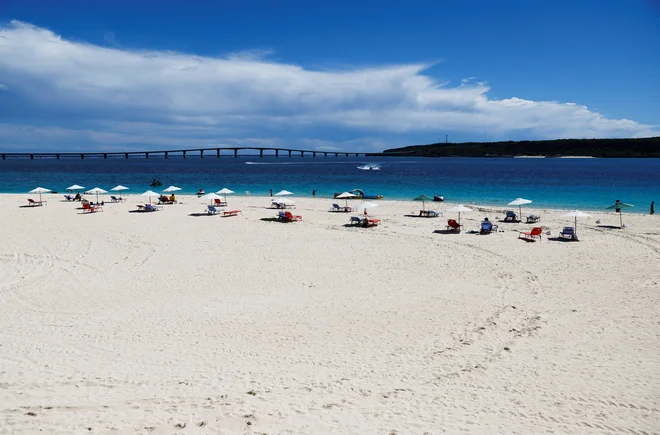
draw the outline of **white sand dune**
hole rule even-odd
[[[26,195],[0,195],[0,433],[176,433],[257,434],[589,433],[648,434],[660,432],[660,350],[658,312],[660,289],[660,220],[655,216],[625,215],[626,229],[616,229],[618,215],[600,212],[578,222],[579,243],[548,240],[532,243],[517,240],[518,231],[531,229],[532,224],[499,224],[504,231],[488,235],[436,233],[454,213],[435,219],[405,217],[421,204],[383,201],[369,213],[382,220],[380,227],[368,229],[346,227],[350,214],[326,212],[333,199],[298,199],[296,213],[303,215],[303,222],[287,224],[260,220],[275,215],[267,198],[229,197],[230,207],[244,211],[238,217],[192,216],[205,210],[205,202],[195,197],[179,197],[182,202],[155,213],[129,213],[142,198],[132,196],[127,204],[106,204],[103,213],[88,215],[52,194],[46,207],[22,208]],[[556,234],[573,220],[560,217],[560,211],[525,209],[543,215],[540,225]],[[466,230],[477,229],[483,216],[504,217],[503,209],[488,209],[461,215]],[[451,205],[430,205],[442,212]]]

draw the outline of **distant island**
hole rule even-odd
[[[400,148],[388,149],[376,155],[383,156],[413,156],[436,157],[570,157],[627,158],[660,158],[660,136],[651,138],[627,139],[569,139],[526,141],[445,143],[438,143],[426,145],[413,145]]]

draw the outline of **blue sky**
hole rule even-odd
[[[448,134],[451,141],[529,139],[567,137],[629,137],[660,136],[660,55],[660,2],[656,0],[620,1],[405,1],[344,1],[322,2],[298,1],[187,2],[159,1],[107,2],[4,0],[0,9],[0,150],[140,149],[248,144],[327,149],[373,150],[441,140]]]

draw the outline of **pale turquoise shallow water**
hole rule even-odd
[[[227,187],[241,194],[248,190],[254,195],[267,195],[270,190],[287,189],[300,196],[310,196],[313,189],[317,190],[317,196],[328,197],[334,193],[359,188],[369,193],[384,195],[386,199],[408,200],[422,193],[429,195],[442,194],[449,202],[476,203],[503,206],[517,197],[532,199],[534,206],[556,208],[602,209],[618,199],[636,206],[625,211],[648,213],[650,202],[660,200],[660,159],[528,159],[494,158],[369,158],[321,157],[265,158],[247,157],[144,159],[66,159],[8,160],[0,161],[0,193],[26,193],[37,185],[61,192],[74,183],[88,188],[99,187],[108,190],[118,184],[130,187],[129,193],[139,193],[152,188],[148,185],[155,177],[163,183],[162,189],[170,185],[183,187],[182,193],[195,193],[200,187],[209,192]],[[379,171],[363,171],[357,167],[366,164],[380,164]]]

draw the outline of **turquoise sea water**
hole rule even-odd
[[[207,193],[227,187],[241,194],[248,190],[254,195],[268,195],[269,191],[289,190],[300,196],[310,196],[314,188],[318,197],[330,197],[333,193],[359,188],[369,193],[384,195],[385,199],[408,200],[422,193],[429,195],[440,194],[448,201],[503,206],[517,197],[531,199],[535,207],[602,209],[618,199],[636,206],[625,211],[648,213],[650,202],[660,200],[660,159],[525,159],[503,158],[390,158],[302,157],[284,158],[243,156],[214,158],[87,159],[44,159],[26,160],[11,159],[0,161],[0,193],[26,193],[39,185],[62,193],[68,185],[79,184],[89,189],[97,186],[107,190],[118,184],[130,187],[129,194],[141,193],[148,189],[159,191],[172,184],[184,189],[181,193],[195,193],[202,187]],[[381,170],[359,170],[363,164],[378,164]],[[154,177],[163,183],[162,188],[152,188],[148,185]]]

